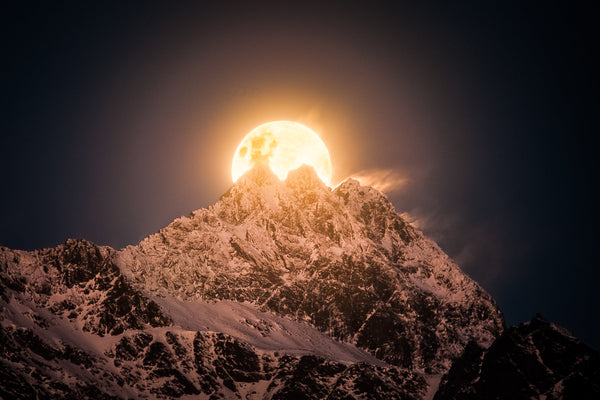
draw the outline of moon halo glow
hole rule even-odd
[[[287,177],[288,172],[306,164],[313,167],[320,178],[326,185],[330,185],[332,174],[332,166],[328,150],[323,142],[317,134],[309,128],[301,124],[290,121],[274,121],[260,125],[247,134],[241,142],[235,152],[232,165],[232,177],[234,182],[255,165],[262,163],[268,164],[273,173],[283,180]]]

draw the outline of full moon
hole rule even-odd
[[[317,134],[309,128],[301,124],[290,121],[274,121],[260,125],[247,134],[241,142],[235,152],[232,165],[232,177],[234,182],[247,171],[257,164],[264,163],[268,164],[271,170],[282,180],[286,178],[289,171],[296,169],[302,165],[306,164],[313,167],[320,178],[326,185],[330,185],[332,174],[332,166],[328,150],[323,142]]]

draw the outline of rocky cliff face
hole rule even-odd
[[[267,170],[258,167],[239,180],[215,205],[179,219],[135,246],[118,251],[81,240],[70,240],[57,248],[26,252],[0,248],[0,398],[170,398],[183,397],[226,398],[431,398],[437,387],[435,378],[446,372],[470,342],[485,350],[503,331],[503,318],[490,295],[464,274],[436,245],[402,219],[383,194],[350,179],[333,190],[323,185],[312,169],[304,167],[292,172],[284,183]]]

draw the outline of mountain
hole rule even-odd
[[[470,384],[454,379],[459,364],[472,375],[480,372],[467,368],[469,354],[488,352],[506,335],[503,318],[493,299],[425,236],[404,220],[382,193],[348,179],[333,190],[323,184],[312,168],[302,166],[282,182],[266,167],[256,167],[237,181],[214,205],[182,217],[140,243],[118,251],[73,238],[55,248],[29,252],[0,248],[0,398],[227,398],[432,399],[444,374],[443,393],[452,393],[453,388]]]
[[[402,218],[383,194],[354,180],[347,180],[333,190],[324,185],[312,168],[304,166],[290,173],[285,182],[280,181],[268,168],[256,168],[236,182],[215,205],[179,219],[135,246],[131,246],[120,252],[118,262],[134,283],[156,298],[175,297],[207,301],[224,300],[253,303],[268,311],[310,324],[329,336],[355,345],[392,365],[435,373],[446,370],[471,339],[486,347],[503,331],[503,318],[491,296],[462,272],[434,242],[426,238]]]

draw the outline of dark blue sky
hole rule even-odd
[[[598,33],[591,8],[572,4],[471,4],[407,7],[391,2],[268,3],[184,2],[107,4],[14,2],[1,12],[3,58],[1,140],[2,194],[0,198],[0,245],[25,249],[55,246],[69,237],[81,237],[118,248],[135,243],[181,215],[214,203],[230,184],[230,162],[237,143],[249,130],[268,120],[289,119],[306,123],[318,132],[329,147],[337,181],[361,170],[393,170],[408,180],[406,186],[388,195],[398,210],[410,212],[451,257],[496,297],[510,324],[520,322],[540,311],[598,349],[600,345],[600,324],[594,304],[599,304],[597,247],[598,197],[592,186],[598,183],[594,137],[598,132]]]

